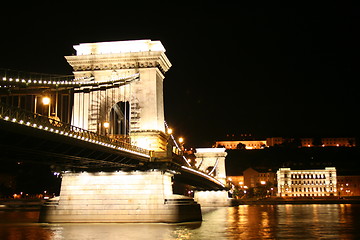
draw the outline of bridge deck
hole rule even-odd
[[[160,160],[152,158],[150,152],[127,143],[114,140],[105,136],[102,136],[41,115],[32,113],[16,108],[0,104],[0,148],[6,150],[2,152],[2,158],[10,160],[34,162],[59,166],[66,170],[77,170],[96,171],[100,170],[104,171],[109,170],[141,170],[158,169],[174,172],[176,179],[181,182],[195,186],[201,189],[215,190],[224,189],[224,185],[216,179],[197,170],[183,165],[178,161],[171,159],[164,159]]]

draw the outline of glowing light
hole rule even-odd
[[[265,185],[266,183],[266,181],[260,181],[261,185]]]
[[[165,48],[163,46],[160,41],[142,40],[136,40],[132,41],[119,41],[109,42],[87,43],[83,43],[79,45],[74,46],[78,56],[79,55],[103,54],[121,53],[126,52],[160,51],[165,52]]]
[[[179,143],[183,143],[184,142],[184,138],[182,137],[181,137],[178,139]]]
[[[50,98],[48,97],[43,97],[42,99],[42,103],[45,105],[49,105],[50,103]]]
[[[104,128],[108,129],[110,127],[110,123],[106,121],[106,122],[103,123]]]
[[[168,128],[167,132],[170,136],[173,132],[174,131],[170,128]]]

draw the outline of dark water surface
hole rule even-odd
[[[257,205],[249,206],[245,205],[234,207],[211,209],[204,209],[203,217],[204,221],[200,223],[174,224],[43,224],[37,223],[38,212],[12,212],[0,211],[0,240],[20,240],[24,239],[35,240],[65,240],[100,239],[104,240],[121,239],[148,239],[161,240],[184,239],[278,239],[360,239],[360,204],[338,204],[312,205]]]

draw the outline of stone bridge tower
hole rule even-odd
[[[164,151],[166,148],[166,138],[164,122],[163,83],[164,75],[172,65],[165,54],[165,49],[160,41],[142,40],[136,40],[134,41],[124,41],[89,43],[84,43],[73,46],[76,51],[76,55],[72,56],[66,56],[68,63],[73,67],[75,78],[89,78],[93,77],[93,81],[106,81],[123,77],[127,77],[135,74],[139,74],[139,79],[122,85],[116,88],[101,89],[98,91],[75,91],[74,98],[74,105],[72,119],[72,124],[79,127],[96,132],[106,134],[104,127],[105,122],[110,125],[109,134],[130,136],[131,144],[147,149],[157,151]],[[115,125],[120,123],[121,127]]]
[[[195,154],[197,163],[197,167],[201,170],[213,176],[224,184],[226,184],[226,177],[225,158],[227,154],[225,151],[225,148],[197,148]],[[197,202],[201,204],[201,206],[207,206],[211,207],[218,206],[227,206],[231,205],[231,199],[228,198],[228,192],[224,190],[220,191],[195,191],[194,197]]]
[[[196,150],[195,157],[196,155],[197,166],[200,170],[212,175],[224,184],[226,184],[226,175],[225,162],[225,158],[227,154],[225,151],[225,148],[197,148]]]

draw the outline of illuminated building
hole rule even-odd
[[[351,137],[346,137],[344,138],[323,138],[321,139],[322,143],[322,146],[326,147],[328,146],[345,147],[355,147],[355,138]]]
[[[241,145],[245,147],[245,149],[261,149],[265,147],[266,147],[266,140],[253,140],[245,141],[247,140],[242,140],[240,141],[217,141],[215,145],[215,147],[220,147],[222,146],[226,148],[227,149],[241,149]]]
[[[299,147],[316,147],[314,146],[321,147],[356,147],[356,139],[353,137],[341,137],[319,138],[320,139],[312,138],[298,138],[298,142],[295,138],[271,137],[264,140],[234,140],[216,141],[215,147],[224,147],[227,149],[250,149],[248,150],[255,149],[262,149],[266,147],[272,147],[280,145],[287,144],[286,143],[294,145],[295,144]]]
[[[244,176],[227,176],[227,182],[234,186],[234,187],[243,188],[244,186]]]
[[[337,186],[336,167],[326,167],[325,169],[309,170],[292,170],[289,168],[280,168],[277,172],[278,196],[285,197],[300,197],[333,196],[337,196]]]
[[[355,147],[356,145],[356,139],[353,137],[339,137],[319,138],[319,139],[308,137],[310,138],[299,138],[298,145],[298,147],[316,147],[314,146],[323,147]],[[266,139],[266,145],[270,147],[276,146],[277,145],[281,145],[285,143],[294,143],[296,139],[294,138],[272,137]]]
[[[360,196],[360,176],[337,176],[337,183],[338,195],[341,196]]]
[[[313,142],[314,142],[313,138],[302,138],[300,139],[301,145],[301,147],[314,147]]]
[[[301,145],[301,147],[312,147],[316,146],[321,147],[354,147],[356,146],[355,142],[355,138],[351,137],[334,137],[330,138],[320,138],[317,143],[314,143],[315,139],[313,138],[302,138],[300,139]]]
[[[252,168],[250,167],[243,172],[244,180],[244,185],[250,188],[256,187],[262,185],[276,186],[276,176],[275,172],[272,172],[271,169],[264,169]]]
[[[274,146],[283,144],[285,140],[285,138],[281,137],[269,137],[271,138],[267,138],[266,141],[267,146],[271,146],[272,147]]]

